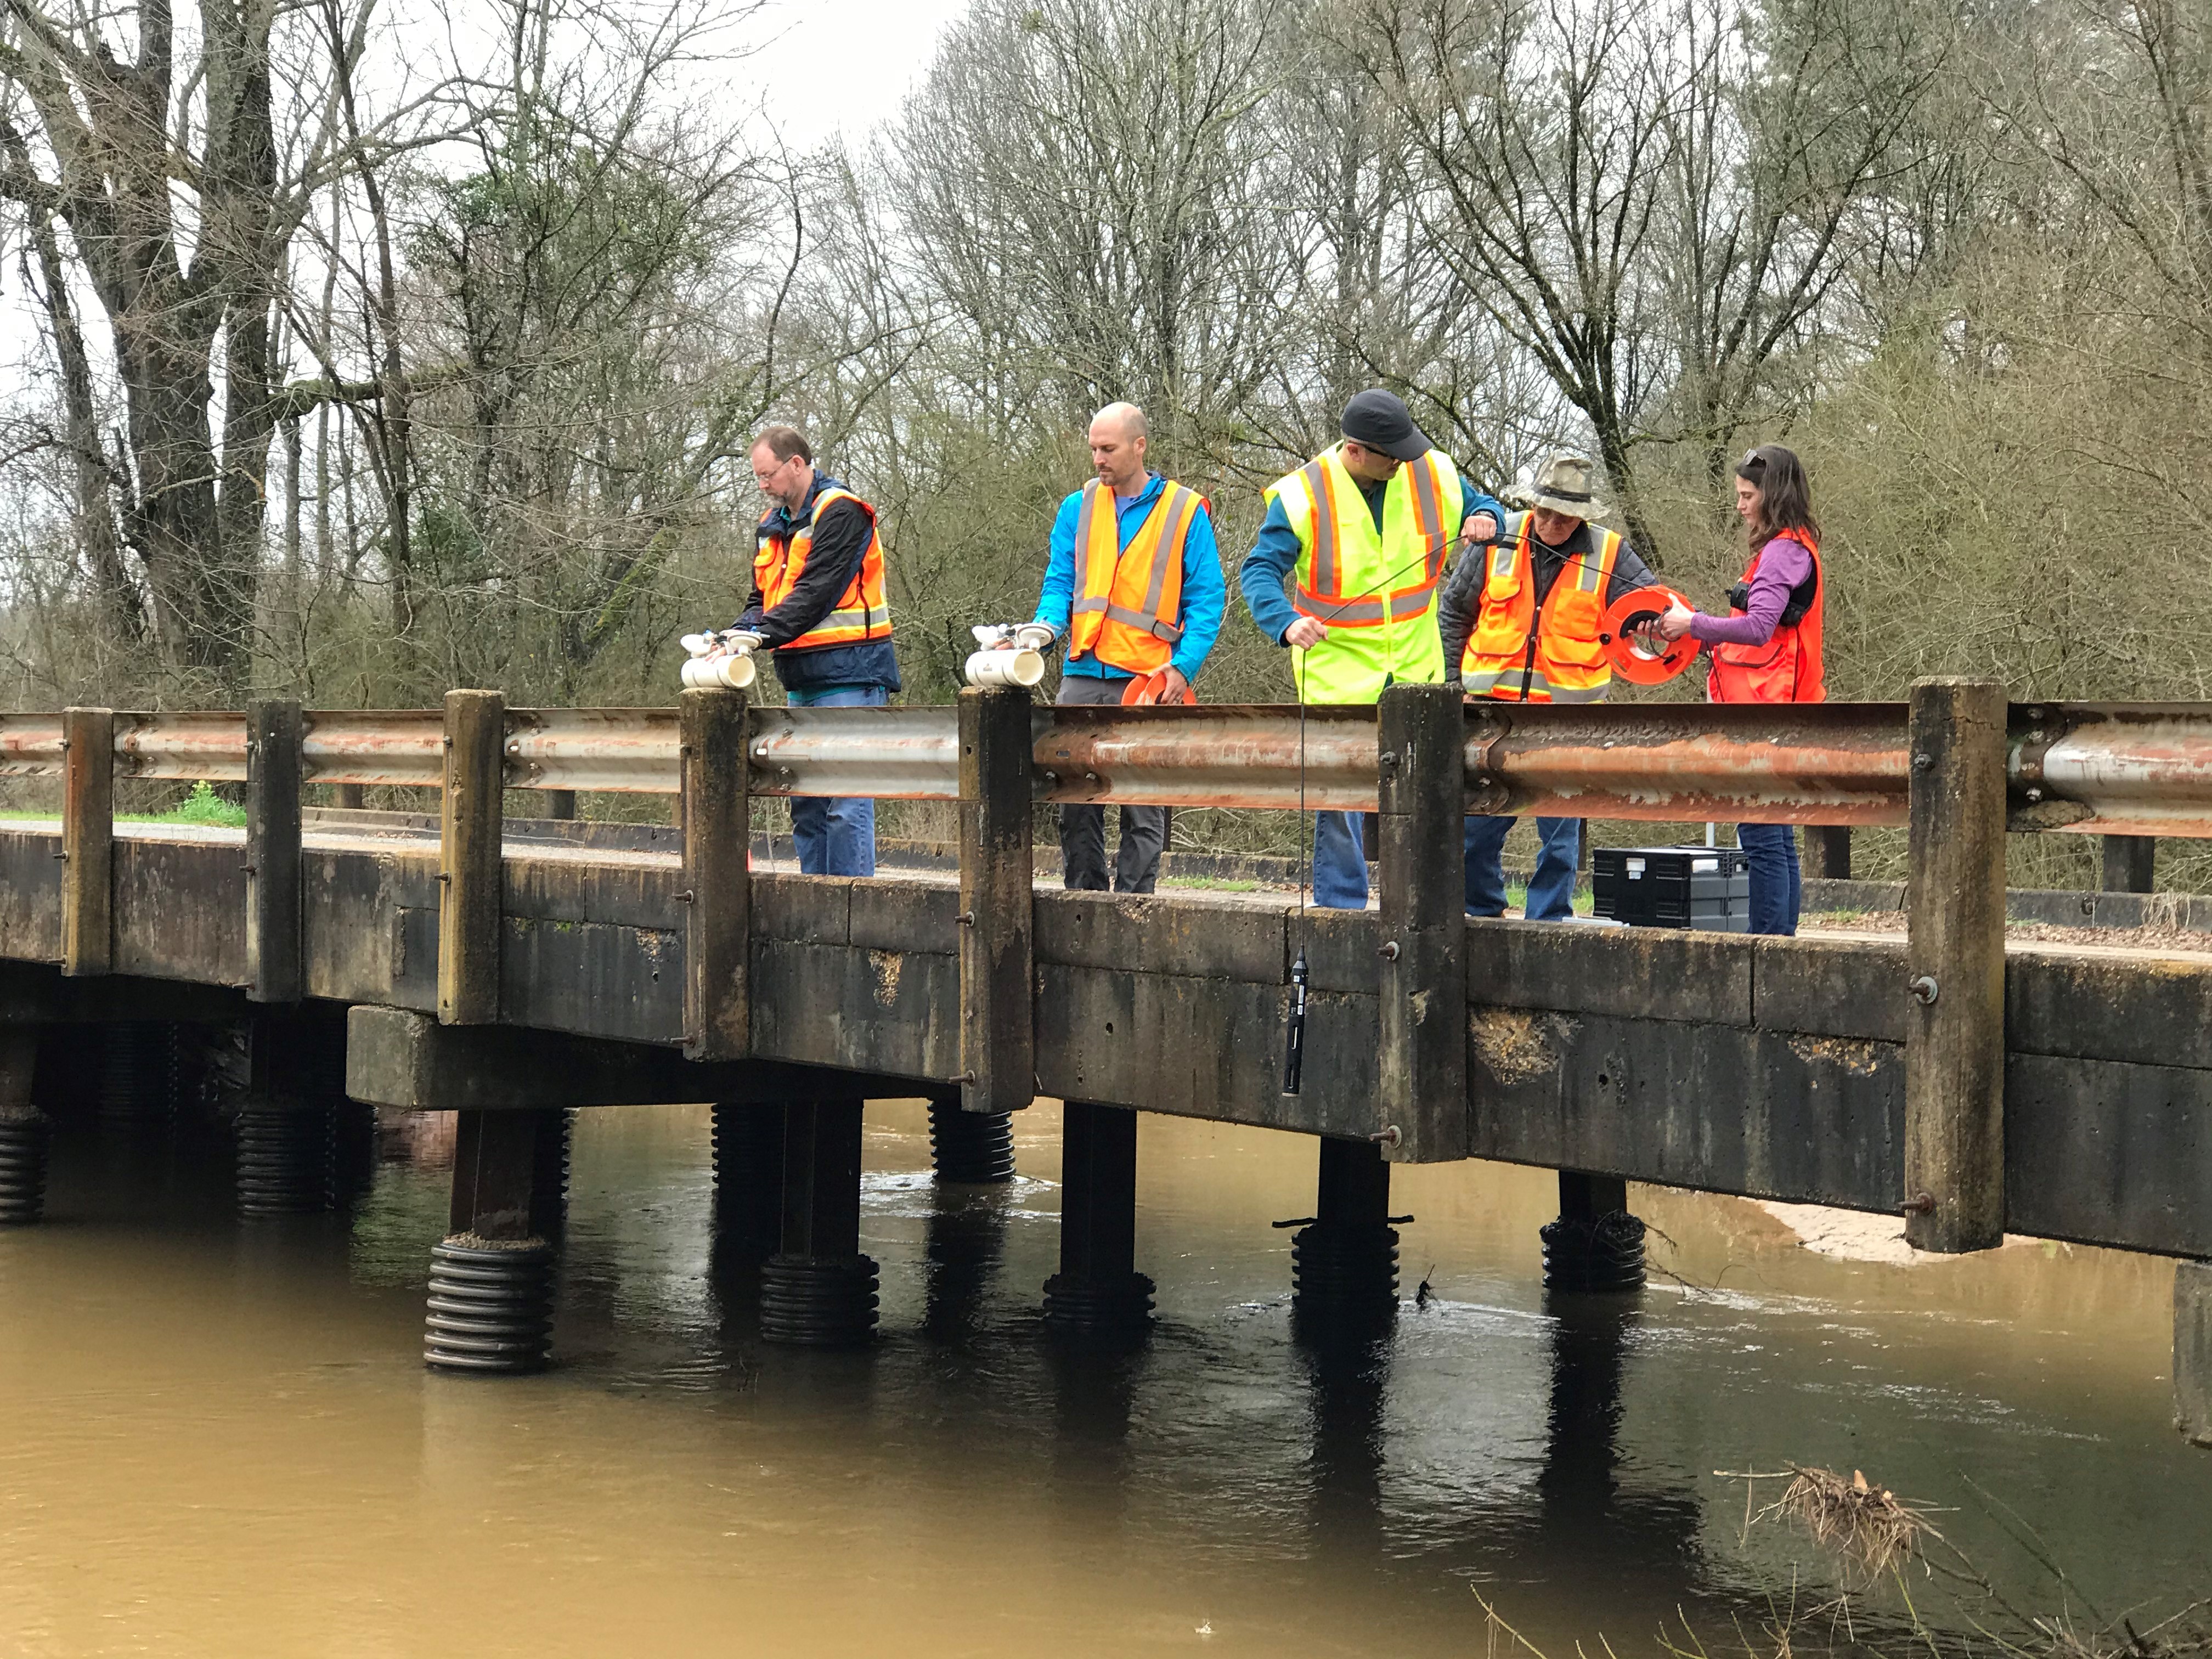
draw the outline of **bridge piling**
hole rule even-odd
[[[721,1102],[712,1107],[712,1146],[714,1182],[714,1254],[719,1261],[732,1266],[755,1268],[779,1249],[782,1232],[786,1109],[782,1104]]]
[[[1917,1249],[1954,1253],[1990,1248],[2001,1243],[2004,1227],[2005,956],[2008,702],[2003,686],[1989,681],[1937,678],[1916,683],[1910,701],[1910,862],[1905,1028],[1905,1205],[1907,1238]]]
[[[1010,1113],[987,1114],[964,1111],[957,1092],[933,1096],[929,1102],[928,1113],[933,1173],[939,1183],[988,1185],[1011,1182],[1015,1171]]]
[[[863,1101],[853,1098],[791,1103],[785,1109],[781,1247],[763,1264],[761,1274],[761,1329],[763,1339],[775,1343],[814,1346],[852,1346],[866,1343],[875,1333],[878,1304],[878,1267],[858,1248]]]
[[[42,1218],[51,1123],[32,1098],[39,1041],[39,1028],[27,1025],[0,1028],[0,1224],[33,1224]]]
[[[1390,1166],[1376,1144],[1333,1136],[1318,1137],[1318,1173],[1316,1212],[1312,1221],[1294,1235],[1292,1244],[1293,1310],[1301,1325],[1365,1328],[1393,1317],[1398,1307],[1398,1234],[1389,1224]]]
[[[1064,1105],[1060,1270],[1044,1285],[1043,1316],[1048,1328],[1067,1336],[1102,1340],[1133,1337],[1151,1324],[1154,1282],[1133,1268],[1138,1113],[1132,1109],[1069,1100]]]
[[[1539,1230],[1543,1249],[1543,1282],[1547,1291],[1605,1294],[1640,1291],[1645,1284],[1645,1226],[1627,1207],[1626,1181],[1621,1178],[1563,1170],[1559,1172],[1559,1217]]]
[[[541,1370],[550,1360],[556,1249],[542,1230],[559,1200],[545,1188],[566,1163],[561,1149],[567,1120],[561,1108],[459,1111],[448,1236],[433,1249],[424,1351],[425,1364],[437,1370],[506,1375]]]

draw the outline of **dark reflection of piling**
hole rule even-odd
[[[1552,1293],[1546,1297],[1553,1334],[1544,1467],[1538,1479],[1541,1548],[1546,1557],[1579,1570],[1596,1570],[1614,1581],[1680,1586],[1694,1566],[1701,1509],[1694,1495],[1625,1479],[1620,1443],[1627,1351],[1641,1316],[1633,1297]]]
[[[1091,1521],[1112,1522],[1126,1505],[1130,1448],[1128,1444],[1137,1381],[1146,1361],[1143,1351],[1127,1346],[1096,1346],[1048,1340],[1044,1349],[1053,1393],[1054,1436],[1052,1462],[1054,1490],[1070,1508]]]
[[[923,1335],[935,1343],[962,1344],[978,1337],[986,1328],[985,1298],[1003,1254],[1006,1225],[1005,1188],[964,1189],[939,1188],[936,1207],[928,1218],[925,1245]]]
[[[1392,1349],[1386,1318],[1348,1328],[1341,1322],[1297,1329],[1297,1349],[1306,1366],[1310,1392],[1311,1444],[1309,1460],[1310,1522],[1316,1553],[1347,1559],[1370,1559],[1380,1554],[1382,1540],[1383,1418]]]

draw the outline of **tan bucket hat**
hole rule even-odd
[[[1528,492],[1535,507],[1586,520],[1603,515],[1607,508],[1592,493],[1593,465],[1588,459],[1568,452],[1555,452],[1546,458]]]

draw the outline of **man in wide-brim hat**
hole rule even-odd
[[[1588,458],[1561,451],[1547,457],[1526,489],[1531,509],[1516,516],[1492,547],[1471,549],[1461,558],[1439,595],[1438,615],[1447,667],[1469,697],[1514,702],[1593,702],[1608,695],[1612,671],[1601,637],[1603,617],[1620,595],[1656,583],[1654,574],[1620,534],[1591,523],[1606,512],[1594,489],[1594,468]],[[1570,917],[1583,828],[1581,819],[1538,817],[1538,863],[1528,887],[1524,914],[1533,921]],[[1465,830],[1466,908],[1470,915],[1500,916],[1506,906],[1501,853],[1512,818],[1471,815]]]

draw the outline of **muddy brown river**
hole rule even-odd
[[[2029,1243],[1960,1261],[1897,1265],[1824,1256],[1752,1203],[1634,1189],[1665,1270],[1632,1312],[1547,1309],[1535,1231],[1555,1207],[1549,1174],[1474,1164],[1399,1171],[1406,1289],[1433,1287],[1379,1350],[1317,1353],[1292,1340],[1287,1235],[1268,1223],[1311,1211],[1314,1148],[1305,1139],[1147,1117],[1140,1142],[1139,1263],[1159,1282],[1159,1328],[1128,1357],[1067,1354],[1044,1339],[1036,1309],[1056,1254],[1058,1111],[1042,1103],[1018,1121],[1018,1182],[939,1198],[919,1104],[869,1109],[864,1245],[883,1265],[883,1337],[863,1354],[764,1347],[743,1297],[709,1275],[708,1113],[646,1108],[580,1114],[554,1371],[526,1380],[431,1376],[419,1364],[424,1273],[447,1202],[435,1126],[387,1133],[374,1188],[348,1216],[244,1224],[234,1218],[222,1146],[62,1133],[46,1224],[0,1234],[0,1657],[52,1656],[1099,1655],[1420,1656],[1504,1653],[1483,1601],[1549,1656],[1658,1655],[1662,1631],[1738,1652],[1777,1595],[1826,1593],[1822,1563],[1778,1523],[1746,1527],[1742,1472],[1807,1463],[1854,1469],[1924,1504],[2016,1606],[2108,1617],[2212,1593],[2212,1455],[2185,1448],[2169,1427],[2170,1266],[2157,1261]]]

